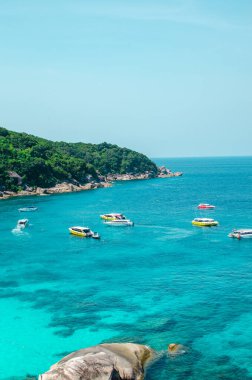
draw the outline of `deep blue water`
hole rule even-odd
[[[54,196],[22,198],[0,201],[0,233],[1,237],[0,298],[0,379],[25,379],[27,374],[34,375],[44,372],[55,362],[71,351],[103,342],[134,342],[147,344],[160,352],[159,358],[147,369],[146,380],[218,379],[227,380],[252,379],[252,239],[237,241],[226,236],[234,228],[245,227],[252,228],[252,157],[230,158],[159,159],[155,161],[174,170],[184,171],[184,177],[116,183],[113,188]],[[100,213],[113,212],[124,212],[136,225],[131,228],[116,228],[104,226],[99,217]],[[101,241],[70,236],[67,228],[73,225],[87,225],[102,235]],[[24,215],[30,219],[30,225],[21,235],[12,231],[20,217],[18,208],[27,205],[36,205],[40,210]],[[197,216],[212,216],[220,222],[219,227],[205,228],[192,227],[191,220]],[[187,354],[173,358],[166,356],[167,345],[172,342],[178,342],[189,348]],[[199,202],[214,203],[216,207],[215,211],[199,211],[195,208]]]

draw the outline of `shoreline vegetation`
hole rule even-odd
[[[174,177],[180,176],[184,173],[178,172],[173,173],[165,167],[158,168],[154,162],[144,155],[126,148],[122,148],[105,142],[100,144],[55,142],[28,134],[14,132],[0,127],[0,199],[7,199],[13,197],[56,194],[111,187],[113,182],[119,181]]]

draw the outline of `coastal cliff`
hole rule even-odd
[[[79,350],[67,356],[52,366],[49,371],[39,376],[39,380],[123,380],[144,380],[144,366],[154,355],[154,351],[147,346],[130,343],[112,343],[110,344],[103,344],[88,348]]]

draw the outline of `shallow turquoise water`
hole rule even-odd
[[[118,183],[112,188],[66,195],[14,199],[0,202],[1,219],[0,224],[1,246],[0,291],[0,379],[25,379],[26,375],[34,375],[44,372],[52,364],[71,351],[102,342],[122,342],[129,341],[147,344],[161,352],[159,359],[149,367],[146,376],[147,380],[218,379],[252,379],[252,270],[252,240],[240,241],[227,238],[227,234],[235,227],[252,227],[252,158],[167,159],[157,160],[159,164],[165,164],[172,169],[185,171],[184,177]],[[135,222],[134,228],[116,228],[104,226],[99,218],[99,214],[114,211],[124,213]],[[69,236],[67,228],[72,225],[87,225],[101,233],[102,239],[98,241]],[[30,225],[21,235],[11,232],[20,216],[17,209],[27,205],[39,206],[39,212],[26,214],[30,221]],[[221,223],[217,228],[199,228],[191,226],[191,220],[197,216],[212,216]],[[188,354],[171,359],[165,353],[167,343],[179,342],[188,347]],[[196,207],[199,202],[213,203],[217,206],[215,211],[197,211]]]

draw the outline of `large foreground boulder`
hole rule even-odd
[[[144,364],[153,357],[154,352],[147,346],[129,343],[122,344],[116,343],[110,344],[103,344],[77,351],[67,356],[57,363],[52,366],[49,371],[39,376],[39,380],[125,380],[142,380],[144,377]]]

